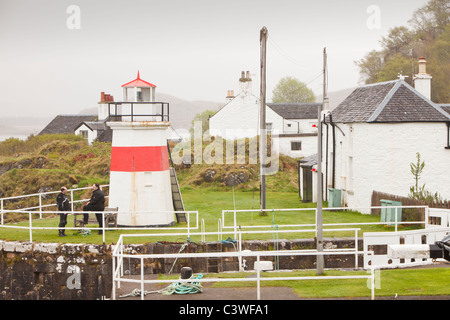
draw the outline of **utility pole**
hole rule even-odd
[[[322,174],[322,123],[321,118],[322,108],[326,101],[326,65],[327,59],[326,48],[324,48],[323,55],[323,104],[318,106],[318,142],[317,165],[317,215],[316,219],[317,237],[317,242],[316,246],[318,252],[323,252],[323,215],[322,208],[323,190],[322,183],[323,185]],[[324,255],[317,255],[317,266],[316,274],[319,275],[323,274],[324,266]]]
[[[266,208],[265,175],[265,166],[267,151],[266,126],[266,47],[268,32],[266,27],[263,27],[260,32],[260,41],[261,51],[260,64],[261,62],[260,75],[261,80],[260,83],[260,137],[259,141],[260,165],[260,209],[263,210]]]

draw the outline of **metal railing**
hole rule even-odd
[[[239,257],[256,257],[256,265],[260,265],[261,257],[288,256],[308,256],[313,255],[317,256],[334,255],[351,255],[355,254],[354,252],[342,251],[325,251],[319,252],[315,250],[287,250],[265,251],[216,252],[192,253],[180,253],[162,254],[158,253],[152,254],[128,254],[124,253],[124,237],[138,237],[147,236],[138,234],[128,235],[121,234],[119,240],[112,253],[113,257],[112,261],[113,273],[113,285],[112,298],[116,300],[116,283],[119,289],[121,282],[135,283],[140,284],[140,292],[141,300],[144,300],[145,293],[144,284],[163,283],[173,283],[175,280],[149,279],[145,279],[144,272],[144,259],[176,259],[199,258],[213,258],[234,257],[239,259]],[[250,278],[246,277],[238,278],[207,278],[195,279],[195,282],[219,282],[256,281],[257,296],[257,300],[261,300],[261,281],[276,281],[287,280],[291,281],[302,280],[322,280],[345,279],[370,279],[371,300],[375,300],[375,266],[370,266],[370,275],[340,276],[321,276],[261,277],[261,268],[256,268],[257,278]],[[123,266],[124,258],[140,260],[140,279],[136,279],[124,278],[124,270]],[[357,251],[356,254],[364,254],[373,255],[373,251]],[[176,282],[185,283],[192,282],[192,279],[180,279]]]
[[[272,213],[274,217],[276,212],[301,212],[310,211],[314,212],[315,222],[308,224],[277,224],[278,227],[314,227],[317,231],[317,208],[291,208],[287,209],[264,209],[228,210],[222,210],[222,216],[221,220],[223,229],[230,228],[234,230],[235,235],[237,235],[237,228],[270,228],[274,226],[274,221],[272,224],[260,225],[247,225],[239,224],[237,220],[237,215],[249,213],[260,212]],[[394,225],[395,231],[396,233],[399,224],[424,224],[426,229],[428,225],[429,206],[372,206],[373,209],[381,208],[386,209],[395,208],[393,209],[402,208],[421,208],[425,210],[424,220],[418,221],[398,221],[398,217],[395,213],[395,220],[391,222],[367,222],[331,223],[324,223],[323,226],[353,226],[376,225]],[[331,208],[323,208],[322,211],[344,211],[366,209],[366,207],[335,207]],[[226,215],[232,213],[232,222],[227,225],[225,219]]]
[[[169,103],[165,102],[109,102],[108,106],[109,121],[169,121]]]
[[[11,212],[28,215],[28,226],[10,225],[0,225],[0,228],[23,229],[27,229],[29,232],[29,242],[33,242],[33,230],[59,230],[63,229],[68,230],[87,230],[85,229],[102,231],[103,241],[105,244],[105,237],[106,231],[125,230],[167,230],[167,227],[155,227],[135,226],[113,227],[106,226],[103,222],[102,227],[47,227],[33,226],[33,220],[32,216],[38,213],[34,211],[14,210],[7,210],[7,212]],[[186,227],[170,227],[171,230],[186,230],[187,237],[189,237],[193,230],[197,230],[199,226],[198,211],[169,211],[175,215],[177,213],[186,213]],[[86,214],[102,214],[102,221],[104,222],[107,215],[114,214],[127,213],[129,212],[111,211],[74,211],[66,213],[70,216],[75,214],[79,215]],[[39,214],[49,214],[53,215],[57,214],[61,214],[61,211],[43,211]],[[190,215],[195,215],[195,226],[191,226],[192,219]]]
[[[42,218],[42,213],[44,208],[56,207],[56,196],[54,199],[54,203],[47,204],[43,204],[43,201],[46,196],[59,194],[62,191],[47,191],[49,192],[44,192],[25,195],[8,197],[0,198],[0,224],[3,225],[4,223],[4,213],[7,212],[21,211],[25,211],[38,210],[33,213],[39,213],[41,220]],[[39,205],[30,207],[13,210],[5,209],[5,203],[12,200],[30,198],[32,197],[38,197]],[[90,199],[73,200],[75,192],[87,190],[93,187],[84,187],[80,188],[68,189],[67,192],[70,193],[70,197],[71,211],[74,211],[74,206],[78,203],[85,202]],[[109,185],[100,185],[100,189],[109,188]],[[105,199],[110,198],[106,194]]]

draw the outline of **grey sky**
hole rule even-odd
[[[127,1],[41,0],[0,0],[0,70],[1,106],[3,116],[53,116],[60,114],[77,113],[83,109],[95,107],[102,91],[113,94],[117,101],[122,97],[121,85],[134,79],[139,69],[141,78],[157,85],[157,92],[167,93],[186,100],[204,100],[224,102],[227,90],[238,90],[238,79],[242,70],[250,71],[254,78],[253,92],[259,95],[259,77],[260,51],[259,32],[264,25],[269,33],[267,60],[267,101],[271,100],[273,87],[283,76],[293,76],[306,83],[319,96],[322,92],[322,50],[327,46],[329,71],[329,92],[358,86],[359,74],[354,62],[371,50],[379,48],[379,41],[392,27],[406,25],[414,10],[425,4],[426,0],[393,1],[389,0],[306,1],[298,0],[230,0],[224,1],[202,0]],[[66,23],[71,14],[65,12],[70,4],[80,7],[80,29],[69,29]],[[371,4],[380,8],[380,29],[369,29],[366,22],[373,16],[366,11]]]

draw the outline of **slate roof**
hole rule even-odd
[[[112,130],[109,126],[105,125],[105,129],[101,134],[100,133],[96,139],[96,141],[103,142],[112,142]]]
[[[266,105],[270,108],[275,112],[285,119],[318,119],[318,106],[322,105],[319,103],[267,103]]]
[[[304,166],[308,167],[312,166],[317,165],[318,153],[311,155],[303,158],[299,160],[298,161],[300,165],[300,166],[304,167]]]
[[[97,119],[97,115],[57,115],[38,135],[47,134],[64,134],[66,133],[73,134],[77,128],[83,124],[87,125],[91,130],[99,130],[99,134],[96,139],[97,141],[104,142],[112,142],[112,130],[108,127],[104,121],[94,121]]]
[[[84,121],[94,121],[97,119],[97,115],[57,115],[38,135],[47,134],[60,134],[69,133],[73,134],[75,129]]]
[[[360,122],[388,123],[395,122],[446,122],[450,121],[450,115],[446,114],[439,106],[422,95],[403,80],[396,80],[363,86],[356,89],[340,104],[331,112],[333,122],[349,123]],[[329,115],[325,121],[330,122]]]
[[[106,128],[107,126],[105,121],[85,121],[81,123],[77,127],[76,129],[83,124],[84,124],[89,128],[92,130],[106,130]]]
[[[439,107],[445,112],[449,115],[450,115],[450,104],[438,104]]]

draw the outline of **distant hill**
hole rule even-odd
[[[32,134],[36,134],[40,132],[52,119],[51,117],[29,117],[25,116],[21,117],[17,116],[18,117],[0,117],[0,141],[11,137],[24,138]]]

